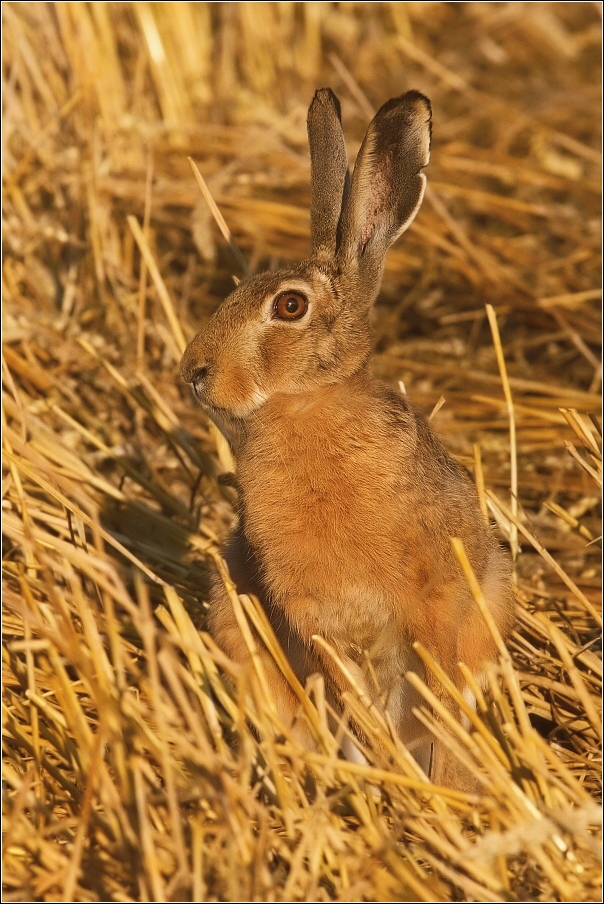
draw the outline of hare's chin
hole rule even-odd
[[[199,402],[209,415],[224,416],[244,420],[261,407],[266,401],[268,396],[256,389],[251,398],[245,401],[236,402],[227,406],[220,406],[212,404],[204,397],[197,396]]]

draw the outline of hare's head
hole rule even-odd
[[[308,132],[311,158],[311,257],[294,268],[252,276],[235,289],[186,349],[180,368],[184,380],[191,383],[199,402],[218,423],[235,419],[245,420],[275,393],[296,394],[345,379],[363,366],[372,347],[368,316],[379,289],[385,256],[390,245],[411,223],[421,205],[426,179],[421,170],[429,161],[431,109],[428,99],[413,90],[384,104],[370,123],[350,179],[338,99],[329,88],[317,91],[308,112]]]

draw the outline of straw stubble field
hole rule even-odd
[[[3,228],[4,900],[365,900],[600,901],[600,387],[600,3],[58,3],[3,3]],[[435,118],[428,193],[416,222],[390,252],[375,321],[375,373],[395,386],[399,380],[475,478],[483,506],[516,556],[517,623],[467,729],[451,724],[447,744],[478,775],[478,793],[470,795],[430,786],[377,711],[369,710],[351,685],[346,706],[364,728],[368,766],[345,762],[329,732],[321,681],[299,698],[317,739],[316,752],[303,751],[280,727],[258,668],[247,673],[226,659],[204,630],[208,587],[216,570],[229,582],[218,550],[235,516],[230,456],[177,375],[182,350],[242,274],[202,197],[186,157],[193,157],[252,271],[302,259],[308,248],[309,165],[304,115],[316,87],[330,84],[340,97],[351,158],[373,112],[385,99],[415,87],[431,97]],[[262,636],[286,671],[253,600],[231,596],[253,646]]]

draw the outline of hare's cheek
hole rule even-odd
[[[267,399],[256,383],[250,371],[240,366],[235,365],[219,371],[214,380],[207,400],[214,406],[230,411],[238,417],[244,417],[248,415],[261,405]]]
[[[307,360],[310,355],[308,338],[305,332],[294,325],[280,325],[265,337],[259,348],[262,373],[262,383],[273,392],[294,392],[299,391],[300,380],[307,366]]]

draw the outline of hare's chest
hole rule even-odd
[[[357,619],[360,633],[370,604],[391,596],[389,585],[392,563],[396,556],[396,502],[390,477],[380,464],[384,457],[365,439],[361,443],[355,436],[343,437],[329,430],[293,429],[286,423],[279,432],[273,431],[271,443],[258,441],[247,449],[238,470],[245,521],[245,533],[262,566],[266,582],[276,600],[296,600],[310,614],[314,606],[331,608],[334,618]]]
[[[279,548],[282,556],[288,553],[298,559],[316,560],[320,552],[323,556],[344,555],[345,546],[359,530],[358,518],[364,495],[346,458],[317,448],[304,451],[286,446],[272,449],[270,453],[251,457],[239,473],[247,524],[254,538],[254,546],[263,554]]]

